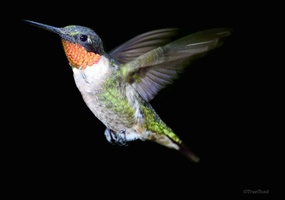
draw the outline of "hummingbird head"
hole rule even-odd
[[[58,34],[61,38],[64,50],[70,65],[77,68],[83,69],[87,67],[87,66],[91,66],[99,61],[101,55],[104,53],[103,44],[99,36],[91,29],[86,27],[74,25],[70,25],[62,28],[59,28],[32,21],[28,20],[24,20],[27,22],[35,26]]]

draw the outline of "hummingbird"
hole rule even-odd
[[[87,27],[76,25],[70,25],[63,27],[56,27],[28,20],[23,20],[26,22],[37,27],[53,32],[60,36],[64,52],[71,67],[76,85],[80,92],[85,103],[92,112],[106,127],[104,134],[108,142],[119,145],[126,145],[132,141],[138,140],[155,142],[168,148],[176,150],[180,152],[193,162],[199,162],[200,158],[194,154],[172,129],[162,120],[151,105],[150,101],[155,97],[158,92],[176,79],[186,66],[190,65],[193,60],[203,56],[209,51],[221,46],[225,38],[230,35],[232,29],[226,28],[218,28],[205,30],[193,33],[173,41],[171,38],[177,33],[178,28],[164,28],[150,31],[139,35],[129,40],[108,52],[105,51],[102,40],[93,29]]]

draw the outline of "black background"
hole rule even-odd
[[[1,1],[1,198],[41,198],[58,199],[87,198],[100,199],[104,198],[193,199],[279,199],[284,198],[284,70],[284,7],[282,2],[221,2],[217,1],[191,2],[174,1],[166,2],[128,2],[78,1],[62,3]],[[58,36],[26,24],[21,19],[28,19],[59,27],[74,24],[92,27],[102,39],[108,51],[140,33],[159,28],[174,27],[181,28],[181,36],[209,28],[228,27],[234,30],[223,46],[192,64],[174,83],[159,93],[151,103],[160,116],[202,160],[199,164],[192,163],[177,152],[153,143],[137,141],[126,147],[111,146],[106,140],[103,133],[105,129],[104,125],[92,115],[84,103],[74,83],[71,70],[66,59]],[[269,194],[244,194],[245,190],[269,190]]]

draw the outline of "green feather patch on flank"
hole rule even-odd
[[[129,121],[124,121],[124,123],[128,123],[130,124],[134,123],[134,111],[129,104],[126,98],[123,97],[125,96],[122,96],[115,85],[116,85],[116,82],[112,79],[106,81],[104,91],[103,89],[104,92],[97,94],[98,99],[102,102],[101,103],[105,105],[106,107],[107,108],[122,116],[121,120],[122,119],[128,120]]]
[[[122,97],[119,92],[116,88],[109,88],[104,92],[98,95],[98,97],[105,106],[110,109],[116,112],[120,113],[120,115],[133,119],[134,114],[134,110],[130,107],[127,100],[123,98]]]
[[[171,128],[170,128],[160,119],[152,108],[149,108],[145,106],[143,106],[143,111],[145,119],[145,128],[146,128],[150,131],[160,134],[164,134],[166,135],[174,141],[178,143],[181,143],[181,141],[179,137],[173,132]]]

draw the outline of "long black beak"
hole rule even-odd
[[[55,27],[40,23],[28,20],[22,20],[34,26],[41,28],[45,30],[47,30],[51,32],[55,33],[61,36],[64,35],[63,29],[61,28],[59,28]]]

